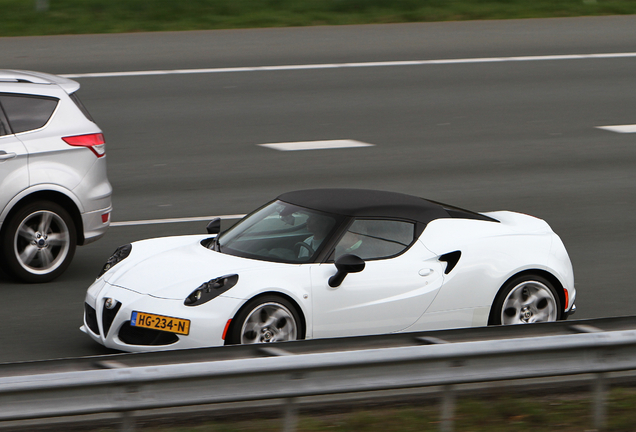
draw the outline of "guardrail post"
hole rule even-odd
[[[443,391],[441,409],[441,415],[440,432],[453,432],[454,428],[454,424],[455,408],[456,397],[454,385],[443,385]]]
[[[298,409],[296,401],[296,398],[287,398],[285,400],[284,417],[283,432],[295,432],[297,427],[298,419]]]
[[[131,411],[125,411],[121,413],[121,432],[134,432],[135,430],[135,420],[133,415]]]
[[[606,373],[596,373],[593,385],[593,401],[594,405],[593,410],[593,427],[597,430],[604,430],[606,422],[606,394],[607,392]]]

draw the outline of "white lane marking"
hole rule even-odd
[[[294,142],[257,144],[261,146],[281,151],[319,150],[324,149],[349,148],[374,146],[371,144],[353,140],[346,139],[344,140],[328,140],[316,141]]]
[[[622,58],[636,57],[636,52],[627,52],[625,53],[611,53],[589,54],[530,56],[448,59],[401,61],[342,63],[293,65],[217,68],[189,69],[158,70],[115,72],[72,74],[65,74],[59,75],[66,78],[89,78],[122,77],[160,75],[199,74],[245,72],[276,71],[303,70],[348,68],[373,67],[415,66],[428,65],[484,63],[563,60]]]
[[[623,125],[601,126],[597,126],[597,128],[614,132],[619,133],[636,133],[636,124],[631,124],[633,125]]]
[[[127,226],[132,226],[145,225],[156,224],[177,223],[188,222],[209,221],[213,219],[218,217],[222,219],[239,219],[245,216],[245,214],[237,214],[233,215],[212,216],[202,217],[197,217],[175,218],[162,219],[142,220],[133,221],[111,222],[110,227]]]

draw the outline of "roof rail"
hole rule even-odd
[[[69,94],[73,93],[79,89],[80,85],[75,81],[55,75],[45,73],[22,70],[16,70],[0,69],[0,82],[6,82],[27,83],[47,85],[55,84],[61,87]]]

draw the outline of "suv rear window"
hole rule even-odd
[[[5,94],[0,94],[0,103],[7,117],[13,133],[18,133],[36,129],[43,127],[48,121],[56,108],[59,100],[55,98],[27,95]]]

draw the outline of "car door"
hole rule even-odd
[[[2,213],[9,201],[21,191],[27,188],[29,184],[28,165],[28,155],[25,147],[22,143],[11,131],[0,107],[0,213]]]
[[[334,250],[334,259],[343,254],[355,254],[365,260],[365,267],[361,272],[348,274],[337,288],[329,286],[328,279],[337,272],[333,262],[312,266],[311,273],[313,303],[313,337],[317,338],[387,333],[403,330],[415,323],[433,301],[443,283],[443,266],[435,255],[414,239],[414,225],[407,222],[397,221],[357,220],[351,225]]]

